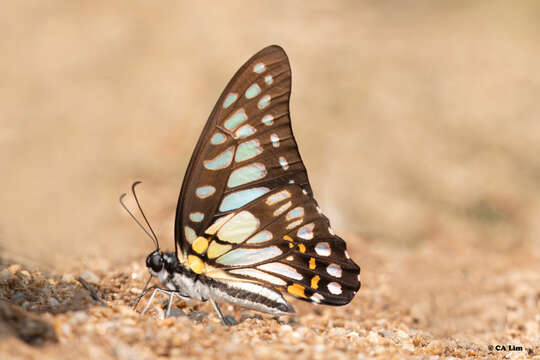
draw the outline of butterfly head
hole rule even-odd
[[[174,253],[170,253],[162,252],[156,249],[147,256],[146,261],[146,265],[151,275],[159,277],[159,275],[164,270],[169,273],[172,273],[177,266],[178,265],[178,261]]]
[[[151,270],[156,273],[158,273],[163,269],[164,265],[164,261],[162,252],[161,254],[158,250],[155,250],[147,256],[146,262],[146,266]]]

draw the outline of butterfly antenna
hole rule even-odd
[[[141,229],[149,236],[159,250],[159,247],[157,241],[144,227],[136,218],[133,214],[126,206],[123,201],[123,198],[128,194],[124,193],[120,196],[119,201],[121,205]]]
[[[137,204],[140,211],[142,215],[152,234],[156,244],[157,250],[159,250],[159,245],[157,237],[145,215],[140,204],[137,196],[135,191],[135,187],[142,182],[140,181],[135,181],[132,185],[132,192]]]

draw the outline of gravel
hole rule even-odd
[[[222,358],[338,359],[406,358],[427,359],[456,359],[476,357],[490,357],[540,359],[539,337],[540,311],[540,275],[536,270],[538,261],[529,254],[513,255],[512,262],[497,254],[488,254],[479,258],[471,251],[456,250],[451,254],[429,246],[409,254],[385,249],[372,249],[355,258],[363,259],[363,286],[352,303],[343,307],[318,306],[293,300],[297,312],[295,316],[278,318],[222,304],[223,313],[237,325],[223,327],[208,303],[177,302],[172,309],[170,318],[163,319],[168,299],[158,295],[145,317],[139,313],[148,300],[145,296],[136,311],[130,306],[144,284],[145,277],[131,274],[144,272],[143,261],[98,270],[90,268],[65,274],[47,273],[18,264],[0,267],[0,358],[73,359],[153,359],[170,358],[207,359]],[[89,281],[108,306],[101,306],[76,279],[80,276]],[[498,351],[489,345],[523,346],[521,351]],[[468,274],[465,281],[462,272],[450,270],[467,268]],[[360,255],[360,251],[352,248],[353,255]]]

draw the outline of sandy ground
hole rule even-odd
[[[362,261],[365,269],[363,287],[349,306],[335,308],[294,301],[297,316],[276,318],[224,305],[225,312],[235,317],[239,324],[231,327],[222,326],[209,304],[195,303],[177,303],[172,317],[164,319],[165,299],[154,302],[148,314],[142,316],[130,306],[141,290],[146,276],[143,260],[109,267],[100,272],[87,269],[72,273],[49,274],[15,265],[0,269],[0,351],[4,358],[23,359],[94,358],[107,359],[150,359],[159,358],[214,359],[219,357],[234,358],[356,359],[408,357],[438,359],[482,357],[540,359],[540,303],[538,258],[518,252],[511,258],[488,252],[480,253],[473,249],[427,246],[406,252],[377,247],[356,238],[353,256]],[[80,276],[87,280],[108,305],[100,306],[76,280]],[[505,346],[507,351],[489,348],[496,345]],[[144,299],[138,310],[145,305]]]
[[[339,2],[231,1],[224,3],[189,2],[107,1],[77,2],[56,0],[10,2],[0,13],[0,162],[3,166],[0,181],[0,358],[213,358],[225,354],[230,358],[266,357],[301,358],[507,357],[528,359],[540,356],[540,276],[540,101],[538,1],[406,1]],[[224,308],[241,323],[223,329],[207,304],[179,304],[174,318],[164,320],[160,302],[144,317],[128,306],[145,282],[144,258],[153,247],[121,209],[116,199],[136,180],[141,180],[140,197],[162,244],[172,249],[173,218],[179,187],[196,140],[220,92],[237,68],[255,52],[275,42],[289,53],[293,79],[291,110],[294,132],[317,199],[338,234],[345,238],[362,271],[363,287],[349,307],[330,308],[295,302],[299,316],[289,319],[258,318],[240,309]],[[87,279],[109,306],[99,306],[77,280],[78,275]],[[522,351],[489,351],[489,345],[522,346]]]

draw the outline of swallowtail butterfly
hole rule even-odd
[[[143,313],[147,310],[157,290],[169,294],[168,316],[173,298],[209,300],[224,324],[228,322],[219,309],[217,302],[224,301],[243,307],[277,315],[294,314],[294,309],[281,293],[287,293],[299,299],[317,304],[342,305],[349,303],[360,288],[359,268],[347,253],[345,241],[333,232],[327,217],[323,215],[316,202],[292,132],[289,108],[291,88],[291,70],[287,56],[280,46],[269,46],[256,54],[241,67],[224,90],[213,110],[198,141],[184,178],[177,206],[175,224],[175,252],[161,252],[154,234],[157,249],[146,258],[147,269],[166,289],[153,288],[154,292]]]

